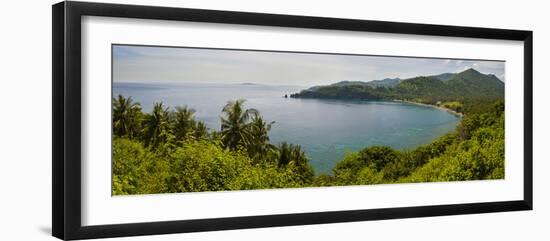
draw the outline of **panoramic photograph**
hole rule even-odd
[[[504,179],[504,113],[505,61],[488,60],[293,52],[129,45],[112,45],[112,195],[125,195],[341,186],[462,181]]]

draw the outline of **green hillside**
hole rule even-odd
[[[458,102],[462,107],[456,110],[460,112],[469,111],[476,111],[484,103],[491,103],[504,97],[504,83],[493,74],[485,75],[474,69],[469,69],[462,72],[454,74],[446,73],[440,75],[430,76],[421,76],[398,81],[399,83],[392,86],[373,86],[366,83],[351,82],[349,81],[344,84],[336,84],[325,86],[318,86],[313,89],[309,89],[290,95],[294,98],[315,98],[338,99],[373,100],[402,100],[434,105],[444,104],[450,102]]]

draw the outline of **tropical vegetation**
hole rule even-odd
[[[336,164],[331,173],[316,175],[306,154],[299,145],[285,142],[272,144],[268,134],[275,122],[264,119],[259,109],[246,108],[246,100],[229,100],[220,112],[220,131],[207,128],[205,123],[195,118],[195,110],[187,106],[169,107],[160,102],[155,103],[151,112],[143,112],[141,105],[130,97],[118,96],[112,99],[112,126],[113,130],[112,151],[112,194],[118,195],[258,189],[380,184],[397,183],[454,181],[504,178],[504,115],[503,89],[493,82],[493,76],[480,77],[479,71],[471,70],[445,77],[446,81],[433,77],[419,77],[412,80],[401,80],[391,79],[392,84],[378,83],[384,85],[375,87],[358,83],[319,87],[307,90],[293,96],[297,98],[347,98],[374,99],[399,98],[406,100],[440,105],[464,114],[455,131],[440,137],[431,143],[411,150],[398,150],[385,146],[372,146],[348,154]],[[477,90],[471,90],[471,83],[483,82]]]

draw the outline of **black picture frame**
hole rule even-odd
[[[344,222],[421,217],[526,210],[532,210],[533,199],[532,184],[532,117],[533,35],[532,31],[466,27],[330,18],[192,9],[80,2],[61,2],[52,6],[52,22],[53,26],[52,41],[53,82],[52,159],[52,230],[53,236],[63,239],[80,239],[206,231]],[[81,87],[81,20],[82,16],[98,16],[143,19],[149,19],[270,26],[357,31],[434,36],[443,36],[522,41],[524,45],[524,189],[523,199],[497,202],[471,203],[412,207],[306,213],[172,221],[120,224],[92,226],[81,226]]]

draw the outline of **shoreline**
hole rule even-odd
[[[411,101],[396,99],[380,99],[378,100],[367,100],[370,101],[384,101],[395,102],[404,103],[421,106],[433,108],[441,110],[449,113],[453,115],[461,118],[464,117],[464,113],[457,112],[451,109],[440,106]],[[341,100],[345,100],[347,99],[331,98],[308,98],[310,97],[305,98],[301,97],[296,97],[291,95],[290,94],[288,98],[304,99],[320,99]]]
[[[428,107],[435,108],[440,110],[445,111],[454,115],[462,118],[464,115],[464,114],[457,112],[451,109],[440,106],[433,105],[422,103],[410,101],[394,99],[394,100],[391,101],[398,102],[407,103],[416,105]]]

